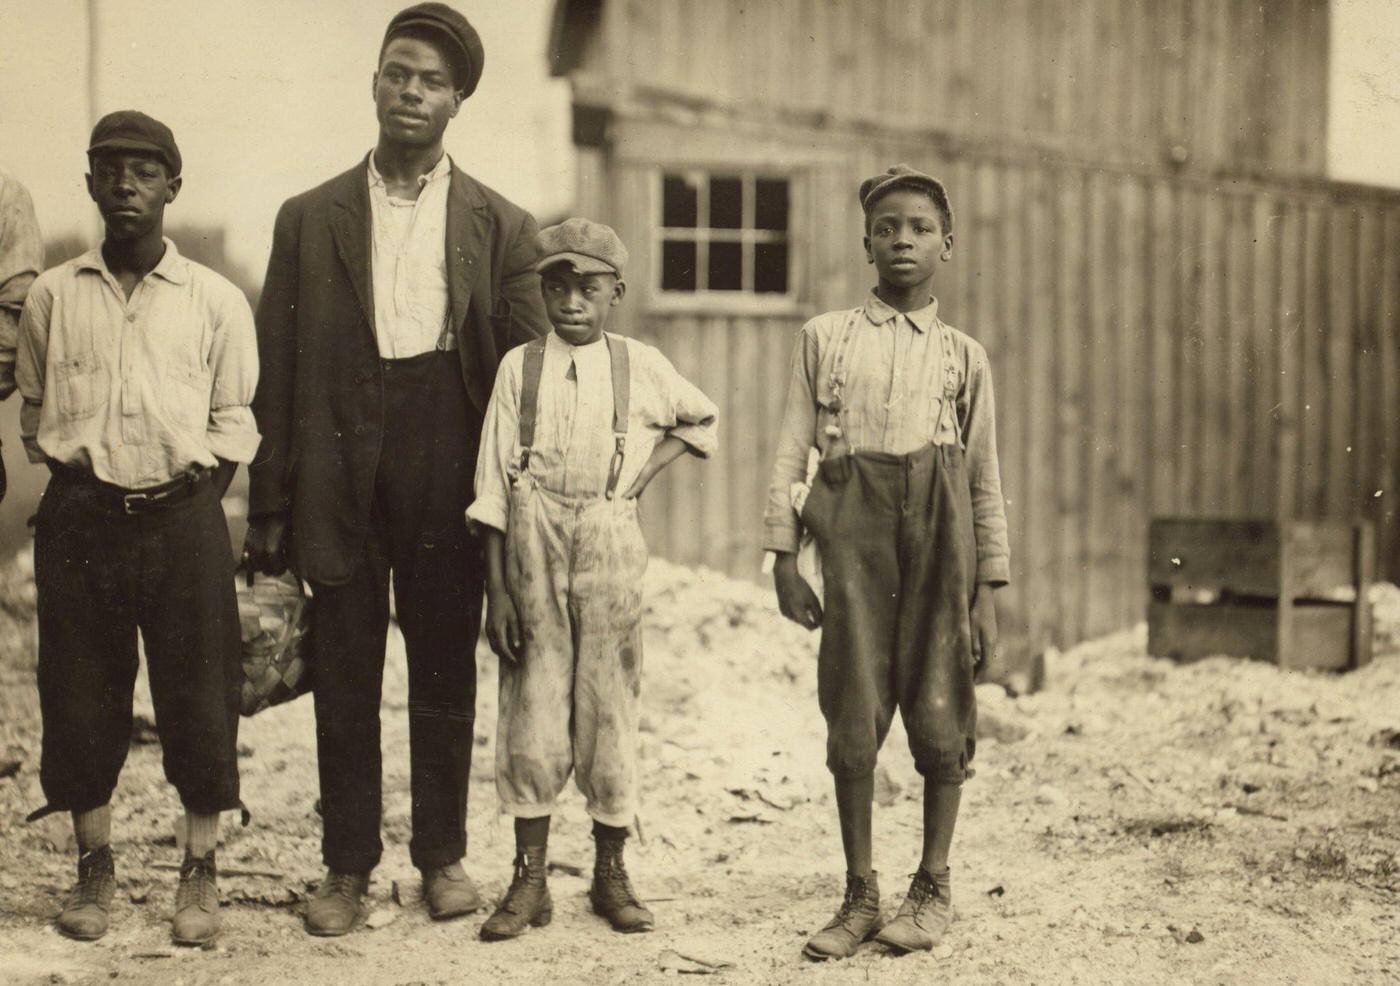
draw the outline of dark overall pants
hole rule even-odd
[[[43,726],[40,776],[48,810],[86,811],[108,804],[131,743],[133,688],[138,670],[138,628],[144,644],[152,699],[166,775],[189,812],[208,814],[239,807],[239,782],[236,752],[241,680],[240,642],[231,541],[219,497],[207,470],[175,499],[136,508],[124,504],[120,491],[70,470],[58,469],[42,497],[35,523],[35,567],[39,633],[38,684]]]
[[[333,585],[313,583],[314,695],[323,822],[323,860],[333,871],[368,872],[381,860],[381,782],[380,703],[389,613],[388,594],[391,572],[397,619],[405,639],[408,666],[412,823],[411,858],[418,868],[440,867],[463,858],[466,846],[466,804],[473,740],[476,681],[475,647],[480,627],[484,575],[481,553],[465,527],[481,421],[464,388],[457,352],[433,351],[406,359],[381,361],[384,386],[384,432],[370,522],[362,558],[348,583]]]
[[[802,522],[814,532],[821,550],[825,600],[818,668],[818,700],[828,725],[828,767],[838,778],[870,775],[898,705],[918,771],[935,783],[962,783],[975,750],[975,712],[970,607],[976,568],[970,489],[962,450],[956,445],[929,445],[905,456],[862,451],[824,461],[802,512]]]

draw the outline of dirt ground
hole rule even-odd
[[[629,851],[636,883],[659,917],[652,935],[616,937],[588,910],[589,828],[576,791],[565,797],[552,840],[555,923],[513,942],[486,945],[475,937],[483,915],[439,925],[428,920],[408,856],[406,696],[401,647],[390,655],[384,710],[386,859],[374,877],[372,926],[340,940],[311,939],[300,930],[299,904],[320,873],[312,711],[306,698],[243,723],[243,793],[254,819],[247,829],[226,821],[221,858],[225,929],[215,949],[172,949],[167,936],[178,857],[171,833],[179,809],[161,776],[158,744],[134,743],[114,804],[119,894],[109,935],[93,945],[66,941],[51,926],[74,873],[66,818],[25,826],[22,817],[42,802],[37,777],[39,734],[33,667],[32,587],[22,561],[0,584],[0,760],[21,762],[0,790],[0,982],[17,983],[280,984],[649,983],[715,965],[715,983],[1400,983],[1400,589],[1377,587],[1377,658],[1367,669],[1341,676],[1283,673],[1265,664],[1219,657],[1184,667],[1145,656],[1142,626],[1052,657],[1046,691],[1011,699],[997,686],[980,686],[983,733],[953,855],[955,925],[935,954],[895,958],[872,944],[844,964],[812,965],[798,956],[806,935],[826,921],[840,899],[842,863],[814,688],[815,637],[780,620],[768,592],[751,585],[654,562],[649,580],[642,842]],[[493,902],[509,880],[510,822],[497,816],[492,775],[496,660],[483,650],[467,868]],[[897,723],[877,784],[876,861],[891,912],[918,860],[920,787]]]

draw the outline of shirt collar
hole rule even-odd
[[[167,237],[162,239],[165,249],[163,256],[151,273],[173,284],[185,284],[189,277],[188,262],[182,257],[173,241]],[[79,270],[91,270],[107,276],[112,276],[102,253],[102,248],[100,244],[80,256],[76,262]]]
[[[579,346],[574,345],[566,341],[554,331],[550,331],[546,338],[546,345],[554,347],[572,358],[576,354],[588,354],[597,351],[599,346],[604,346],[606,342],[606,331],[597,341]]]
[[[903,314],[918,331],[926,333],[937,323],[938,302],[936,298],[931,297],[929,303],[923,307],[906,313],[900,313],[882,300],[872,290],[865,303],[864,308],[866,316],[872,324],[879,325]]]
[[[432,182],[450,175],[451,163],[449,156],[445,151],[431,170],[417,178],[420,189]],[[373,150],[368,154],[368,175],[371,188],[378,187],[386,187],[385,182],[375,163]]]

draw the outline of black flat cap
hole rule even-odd
[[[859,187],[859,200],[863,209],[867,214],[880,197],[898,188],[912,188],[927,193],[946,215],[946,232],[951,232],[953,224],[953,211],[943,184],[934,177],[918,171],[905,164],[897,164],[881,174],[865,179]]]
[[[446,4],[437,2],[424,2],[405,8],[391,19],[381,46],[380,57],[382,61],[384,49],[394,37],[410,29],[432,31],[447,44],[454,69],[454,82],[465,98],[474,92],[482,74],[484,63],[484,50],[479,36],[465,16]]]
[[[163,161],[171,178],[179,176],[182,168],[182,159],[171,130],[166,125],[139,111],[126,110],[110,113],[99,120],[92,132],[87,153],[90,157],[105,150],[145,151],[154,154]]]

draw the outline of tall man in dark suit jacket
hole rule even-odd
[[[420,3],[395,15],[386,33],[373,86],[379,124],[377,147],[347,172],[283,204],[256,321],[263,372],[253,407],[264,439],[251,473],[249,559],[255,569],[275,573],[289,564],[314,590],[315,704],[326,876],[306,912],[307,931],[319,935],[344,935],[361,917],[370,872],[380,860],[381,770],[379,714],[391,575],[408,660],[412,817],[411,857],[423,876],[423,891],[433,918],[448,918],[478,909],[481,900],[463,869],[467,793],[474,727],[475,662],[484,576],[481,556],[465,525],[482,420],[500,358],[507,349],[549,330],[533,265],[537,231],[533,217],[459,170],[443,152],[442,134],[480,78],[484,56],[479,36],[460,13],[442,3]]]

